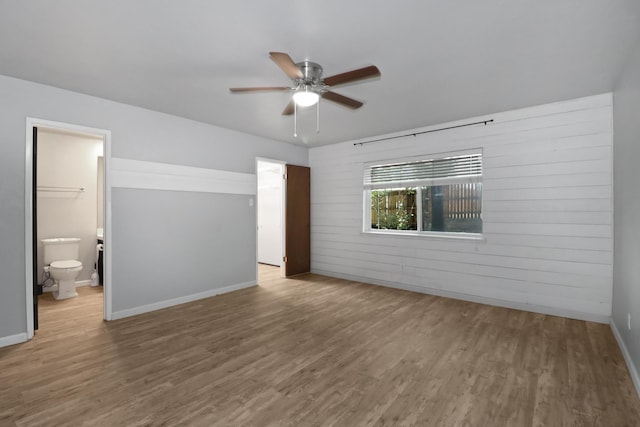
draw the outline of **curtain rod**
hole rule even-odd
[[[429,130],[401,135],[384,138],[361,142],[353,143],[354,146],[360,145],[361,146],[366,144],[378,142],[395,139],[402,138],[410,136],[416,136],[422,134],[453,129],[463,127],[481,124],[488,125],[486,124],[495,121],[492,119],[487,120],[470,123],[458,125],[442,128]]]

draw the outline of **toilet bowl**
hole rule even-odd
[[[75,280],[82,270],[82,263],[78,261],[80,240],[79,238],[51,238],[42,240],[44,247],[44,270],[54,282],[55,288],[53,295],[56,300],[72,298],[77,296]]]
[[[54,285],[57,285],[57,289],[52,292],[55,299],[58,300],[76,297],[77,296],[75,280],[81,271],[82,269],[82,262],[75,260],[63,260],[52,262],[49,266],[49,272],[50,276],[54,281]]]

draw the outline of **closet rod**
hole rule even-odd
[[[38,191],[53,192],[84,192],[86,188],[82,187],[71,187],[51,186],[38,186],[37,189]]]
[[[353,143],[354,146],[360,145],[361,146],[366,144],[378,142],[395,139],[402,138],[410,136],[416,136],[422,134],[448,130],[457,128],[482,124],[486,125],[494,121],[492,118],[488,120],[481,121],[470,123],[464,124],[441,128],[412,133],[384,138],[367,141],[361,142]]]

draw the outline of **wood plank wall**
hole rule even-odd
[[[357,146],[350,142],[310,149],[312,177],[312,272],[470,300],[594,321],[607,322],[611,312],[612,274],[612,100],[611,93],[578,99],[495,114],[480,119],[493,119],[494,123]],[[379,235],[363,233],[363,165],[367,162],[471,149],[483,149],[483,240],[474,240],[412,236]],[[461,121],[433,127],[442,127],[465,122]]]

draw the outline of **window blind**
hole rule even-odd
[[[435,185],[444,185],[465,182],[480,182],[482,178],[482,153],[475,153],[436,159],[426,159],[410,161],[396,162],[385,164],[375,164],[366,166],[364,173],[364,188],[369,189],[379,189],[401,187],[409,187]]]

